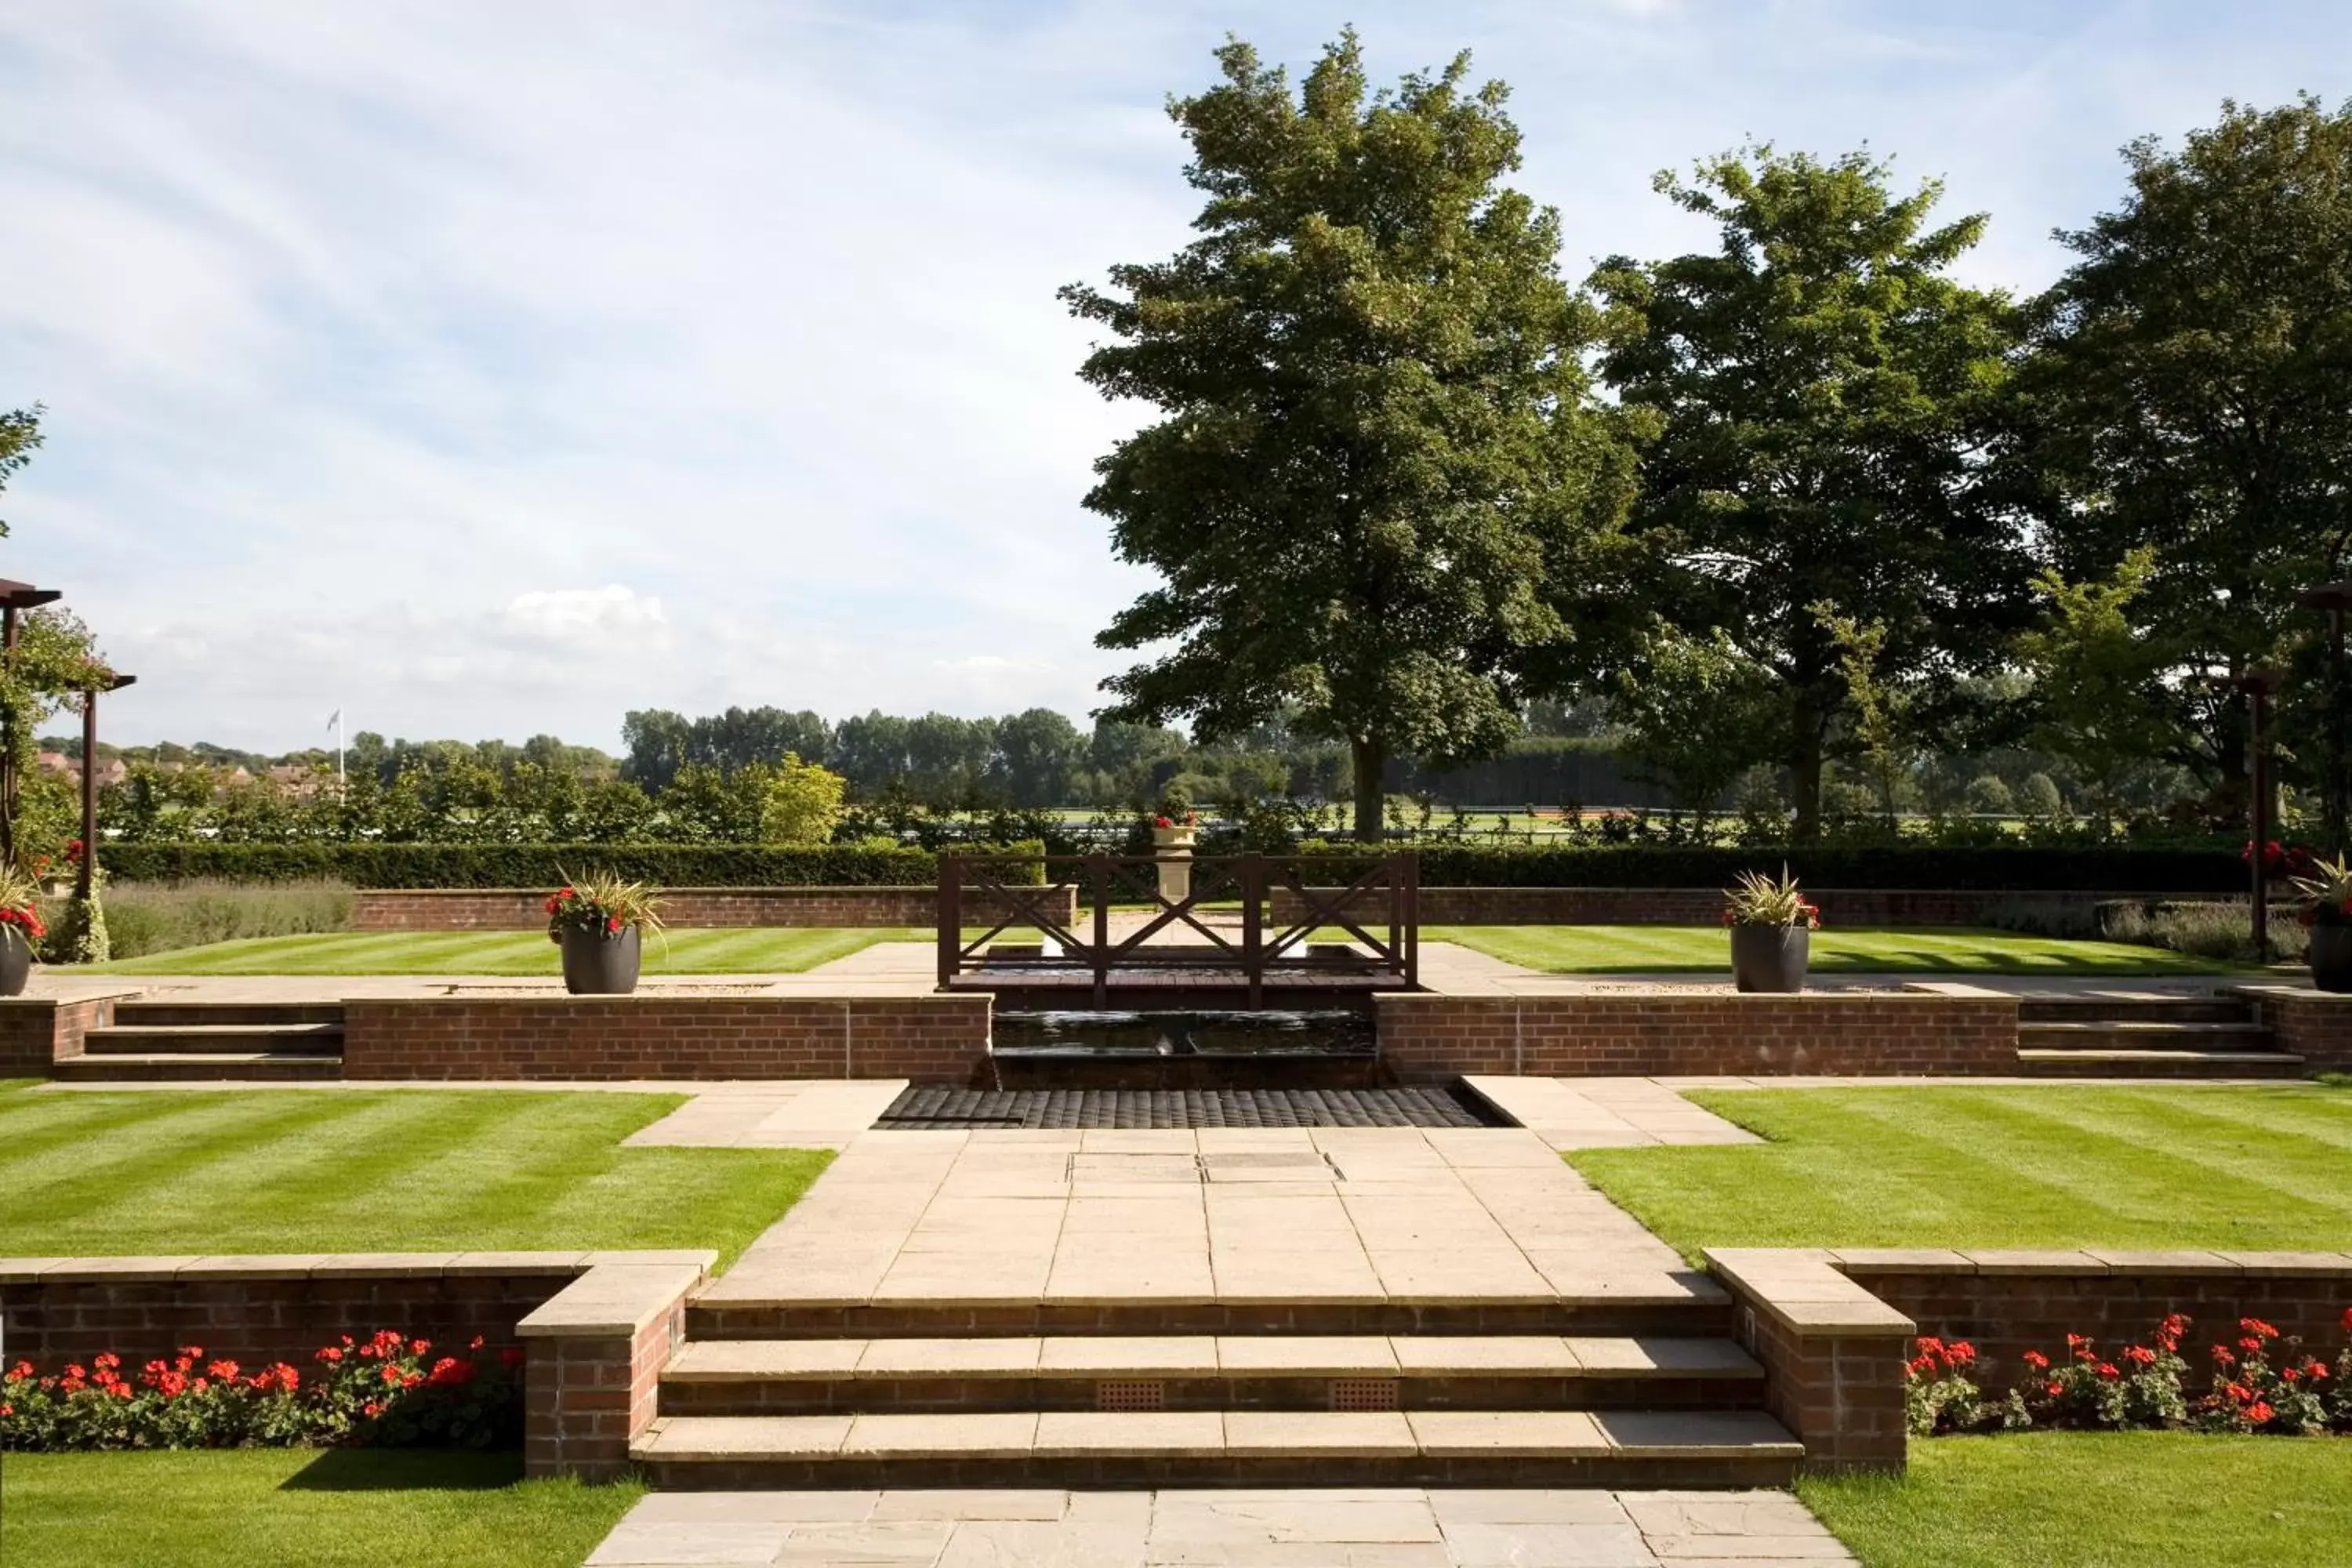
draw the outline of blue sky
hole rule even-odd
[[[2352,94],[2352,7],[2315,4],[1941,4],[1629,0],[1357,5],[1137,3],[798,5],[760,0],[134,4],[0,6],[1,407],[46,402],[49,445],[7,494],[0,574],[62,586],[139,684],[108,710],[112,737],[310,744],[339,704],[356,731],[614,742],[624,709],[770,702],[825,711],[1088,708],[1108,663],[1090,637],[1143,579],[1108,558],[1102,522],[1079,508],[1093,458],[1137,419],[1076,381],[1089,333],[1057,307],[1054,288],[1180,246],[1196,205],[1162,100],[1211,80],[1211,49],[1230,29],[1297,68],[1351,19],[1382,79],[1473,49],[1476,74],[1506,79],[1527,143],[1521,187],[1562,210],[1570,279],[1604,253],[1672,254],[1709,237],[1648,189],[1651,173],[1756,137],[1827,153],[1866,142],[1909,177],[1944,177],[1948,211],[1993,215],[1972,280],[2032,289],[2063,264],[2047,234],[2116,200],[2122,142],[2209,122],[2221,100]]]

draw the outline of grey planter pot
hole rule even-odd
[[[2310,931],[2309,963],[2315,986],[2321,991],[2340,994],[2352,993],[2352,924],[2315,925]]]
[[[12,997],[20,995],[26,988],[34,958],[29,943],[22,931],[13,925],[0,927],[0,996]]]
[[[615,936],[577,929],[565,929],[562,938],[562,970],[567,991],[574,994],[629,994],[635,989],[640,972],[641,941],[639,927],[630,926]]]
[[[1732,962],[1737,989],[1743,993],[1801,993],[1809,962],[1809,929],[1803,926],[1734,925],[1730,930]]]

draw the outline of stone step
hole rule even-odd
[[[2058,1022],[2020,1022],[2020,1044],[2045,1049],[2086,1048],[2254,1048],[2268,1043],[2272,1032],[2263,1025],[2249,1021],[2215,1022],[2211,1021],[2087,1020]]]
[[[92,1028],[84,1034],[84,1050],[92,1055],[300,1054],[339,1056],[344,1033],[341,1022],[159,1024],[142,1023]]]
[[[1774,1418],[1758,1410],[1577,1411],[1426,1410],[1423,1411],[1096,1411],[658,1417],[632,1446],[631,1455],[659,1489],[1037,1486],[1386,1486],[1436,1485],[1648,1488],[1780,1487],[1789,1484],[1804,1450]]]
[[[1402,1300],[1381,1295],[1319,1300],[1310,1295],[1258,1298],[1235,1295],[1209,1300],[1139,1297],[1124,1300],[930,1300],[826,1301],[807,1297],[774,1297],[724,1276],[688,1309],[688,1337],[693,1341],[889,1339],[951,1339],[975,1336],[1551,1335],[1703,1338],[1729,1336],[1732,1327],[1729,1297],[1705,1275],[1678,1273],[1600,1294],[1528,1297],[1520,1300],[1420,1295]]]
[[[118,1025],[159,1026],[274,1025],[278,1024],[341,1024],[345,1019],[342,1003],[177,1001],[134,998],[117,1002],[114,1016]]]
[[[341,1077],[341,1057],[297,1052],[204,1052],[90,1055],[62,1058],[52,1064],[52,1076],[64,1081],[272,1081],[332,1079]]]
[[[2215,995],[2028,995],[2020,1000],[2021,1024],[2109,1021],[2117,1022],[2241,1023],[2253,1021],[2254,1008],[2246,999]]]
[[[2017,1052],[2021,1071],[2034,1077],[2144,1077],[2236,1079],[2295,1079],[2304,1076],[2304,1057],[2273,1050],[2244,1050],[2021,1048]]]
[[[707,1342],[687,1343],[661,1375],[660,1409],[677,1415],[1006,1410],[1235,1410],[1543,1409],[1746,1407],[1760,1403],[1762,1369],[1745,1351],[1725,1339],[1528,1336],[1255,1336],[1128,1338],[1103,1336]]]

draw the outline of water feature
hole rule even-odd
[[[1199,1087],[1360,1086],[1377,1081],[1379,1061],[1373,1018],[1356,1010],[1005,1011],[994,1015],[991,1062],[996,1082],[1066,1086]]]

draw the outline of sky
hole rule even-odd
[[[820,4],[770,0],[394,0],[0,3],[0,408],[45,403],[47,446],[1,498],[0,575],[61,588],[136,685],[103,707],[110,740],[209,742],[273,751],[327,742],[327,715],[392,736],[568,740],[613,747],[629,708],[1003,712],[1040,704],[1083,715],[1117,662],[1092,637],[1150,578],[1110,557],[1106,522],[1081,507],[1094,459],[1143,417],[1076,380],[1094,330],[1067,317],[1055,289],[1182,246],[1199,205],[1164,100],[1213,83],[1212,51],[1230,31],[1300,73],[1346,23],[1360,28],[1376,80],[1472,53],[1474,76],[1505,79],[1526,142],[1519,187],[1562,211],[1568,279],[1605,255],[1662,256],[1709,246],[1710,233],[1650,190],[1651,174],[1755,138],[1828,155],[1867,144],[1908,180],[1942,178],[1948,215],[1989,211],[1990,233],[1958,270],[1971,282],[2032,290],[2064,265],[2050,234],[2117,203],[2122,142],[2210,123],[2221,101],[2352,95],[2352,6],[2316,3],[1949,4],[1937,0],[1475,0],[1248,5],[1206,0]]]

